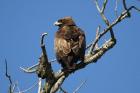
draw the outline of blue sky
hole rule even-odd
[[[54,34],[58,28],[52,25],[56,20],[65,16],[72,16],[75,21],[77,25],[85,31],[86,35],[87,44],[92,41],[95,36],[95,32],[98,25],[102,25],[102,30],[105,26],[101,19],[101,18],[92,0],[31,0],[0,0],[0,40],[1,44],[0,45],[0,69],[1,67],[0,74],[0,93],[6,93],[9,85],[9,81],[5,77],[5,70],[4,59],[6,58],[8,62],[8,70],[12,77],[13,81],[18,81],[18,84],[21,90],[23,90],[27,88],[37,81],[37,78],[35,74],[27,74],[22,72],[19,68],[21,66],[30,66],[37,63],[39,57],[41,52],[40,45],[40,37],[42,33],[47,32],[48,34],[45,40],[48,55],[50,60],[55,58],[53,47]],[[140,54],[139,56],[140,48],[139,35],[140,13],[133,11],[131,19],[127,19],[122,22],[114,27],[115,35],[117,39],[117,43],[115,47],[107,52],[96,64],[91,64],[84,69],[77,72],[73,74],[68,78],[66,80],[62,87],[70,93],[84,80],[87,80],[86,84],[79,90],[79,93],[140,93],[140,87],[139,89],[140,83]],[[112,21],[116,18],[114,15],[114,9],[113,5],[115,0],[110,1],[107,8],[106,14],[110,21]],[[129,5],[135,5],[139,7],[140,3],[136,0],[131,1],[127,0]],[[37,87],[34,88],[27,93],[36,93]],[[53,64],[54,69],[58,68],[57,62]],[[103,41],[107,40],[107,36],[102,39],[102,43]],[[121,3],[120,1],[118,9],[122,8],[121,7]]]

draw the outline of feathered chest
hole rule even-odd
[[[79,38],[81,35],[78,30],[79,29],[75,27],[69,28],[65,27],[65,28],[58,29],[60,30],[56,32],[55,41],[55,49],[56,53],[59,53],[59,55],[64,56],[70,53],[72,52],[70,51],[76,52],[74,53],[78,52],[81,47],[80,40],[79,42],[80,38]]]

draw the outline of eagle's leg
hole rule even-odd
[[[62,70],[67,72],[68,71],[69,72],[75,69],[76,65],[76,63],[71,62],[67,61],[67,62],[61,64],[61,66],[64,68]]]
[[[67,68],[70,70],[74,70],[76,67],[77,58],[74,58],[73,54],[68,56]]]

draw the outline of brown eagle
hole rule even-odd
[[[73,17],[65,17],[61,19],[60,19],[56,22],[53,24],[59,27],[58,30],[55,35],[54,46],[56,54],[57,61],[60,63],[63,68],[63,70],[70,70],[75,69],[76,64],[80,59],[80,61],[84,61],[84,59],[86,44],[85,35],[83,31],[78,27],[76,25],[72,18]]]

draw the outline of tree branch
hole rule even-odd
[[[115,9],[114,9],[116,17],[118,17],[118,11],[117,13],[118,4],[118,0],[116,0],[115,3]]]
[[[12,81],[11,77],[8,73],[7,60],[5,58],[5,66],[6,70],[5,75],[8,79],[10,83],[10,85],[12,85]]]
[[[48,59],[46,51],[45,45],[43,41],[44,40],[44,36],[48,34],[47,33],[43,33],[45,34],[42,34],[41,39],[41,44],[42,54],[39,60],[39,64],[37,70],[38,77],[41,77],[43,80],[45,78],[50,79],[54,79],[53,72],[51,65],[52,64],[48,62]]]
[[[86,80],[85,80],[79,85],[81,86],[79,86],[75,89],[73,93],[77,93],[80,88],[86,83]]]
[[[41,78],[39,78],[38,83],[38,93],[41,93],[42,89],[42,83]]]
[[[10,83],[9,89],[9,93],[13,93],[14,88],[13,90],[12,87],[12,81],[11,77],[8,73],[8,71],[7,60],[5,58],[5,71],[6,69],[5,75],[8,79]]]
[[[105,10],[108,0],[104,0],[103,7],[102,8],[102,12],[99,7],[98,9],[99,6],[97,0],[95,0],[95,3],[98,10],[103,20],[108,27],[110,24],[106,17],[105,18],[104,11]],[[114,38],[114,33],[112,28],[110,28],[110,33],[112,38]]]
[[[64,92],[62,93],[68,93],[61,87],[60,86],[60,91]]]

